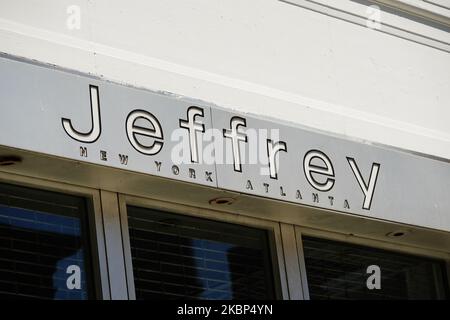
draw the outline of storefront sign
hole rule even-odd
[[[203,102],[129,87],[73,73],[5,58],[0,58],[0,144],[47,154],[234,191],[359,215],[450,231],[450,164],[414,155],[339,138],[274,121],[230,112]]]

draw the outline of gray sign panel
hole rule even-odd
[[[214,164],[187,163],[172,164],[170,160],[178,142],[171,139],[171,135],[179,126],[179,119],[187,119],[187,110],[193,102],[120,85],[43,67],[2,58],[0,62],[0,144],[93,163],[217,187]],[[204,113],[204,126],[207,131],[211,126],[210,107],[201,107]],[[183,135],[184,141],[188,140],[188,130],[180,129],[175,132]]]
[[[236,171],[232,164],[217,166],[217,179],[221,188],[243,192],[282,200],[383,219],[450,231],[450,200],[448,196],[450,188],[450,164],[409,154],[359,143],[250,117],[246,117],[246,128],[261,128],[271,130],[278,136],[273,141],[285,142],[286,150],[279,150],[276,177],[266,173],[268,165],[248,164],[249,158],[242,166],[242,172]],[[237,115],[221,110],[213,110],[213,126],[229,128],[231,118]],[[246,143],[241,142],[242,156],[248,158],[250,144],[255,138],[255,134],[248,134]],[[267,147],[260,143],[260,152],[268,154]]]
[[[190,182],[269,198],[414,225],[450,231],[450,164],[440,161],[351,141],[256,117],[233,113],[193,100],[133,88],[64,71],[0,57],[0,145],[14,147],[77,160]]]

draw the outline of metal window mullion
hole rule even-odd
[[[297,246],[298,258],[299,265],[302,282],[303,295],[305,300],[310,300],[309,287],[308,288],[307,273],[305,261],[304,256],[304,254],[302,236],[301,232],[299,227],[295,227],[295,234]]]
[[[126,197],[123,195],[119,195],[119,202],[120,216],[122,231],[122,235],[124,254],[124,258],[126,273],[128,289],[128,295],[130,300],[136,300],[136,295],[134,283],[134,277],[132,263],[131,247],[129,235],[128,221],[127,208]]]
[[[116,193],[107,191],[101,190],[101,202],[105,242],[110,291],[110,296],[112,300],[124,300],[128,299],[128,292],[125,266],[124,259],[124,254],[122,242],[122,233],[120,217],[118,196]]]
[[[295,230],[293,225],[281,223],[280,225],[284,257],[285,261],[286,276],[288,281],[289,299],[292,300],[305,300],[304,294],[299,262],[297,246],[297,243],[295,235]]]
[[[89,228],[92,241],[91,240],[92,252],[94,277],[95,281],[96,297],[100,299],[107,300],[111,300],[110,292],[106,254],[106,249],[104,235],[104,229],[101,208],[100,192],[95,192],[92,196],[92,205],[88,207],[89,224],[94,227]]]

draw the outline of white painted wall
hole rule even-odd
[[[68,0],[0,0],[0,51],[101,76],[108,79],[154,90],[162,90],[203,100],[236,110],[284,120],[357,139],[384,144],[450,159],[450,56],[447,52],[370,29],[275,0],[177,0],[146,1]],[[66,25],[67,7],[75,4],[81,7],[81,30],[69,30]],[[435,32],[449,44],[450,34],[440,31]],[[348,1],[341,1],[343,9]]]

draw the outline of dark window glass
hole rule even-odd
[[[134,278],[137,299],[274,299],[273,279],[269,249],[268,235],[266,231],[235,225],[134,207],[128,208],[130,238]]]
[[[87,278],[88,246],[85,218],[86,213],[84,199],[56,193],[3,184],[0,184],[0,298],[51,299],[87,299],[90,291]]]
[[[441,299],[446,297],[448,288],[443,261],[436,260],[362,246],[316,238],[304,237],[303,243],[308,284],[311,299]],[[375,278],[368,278],[377,275],[372,271],[366,269],[373,264],[380,268],[380,289],[369,289],[367,285],[368,279],[370,284],[376,284]]]

